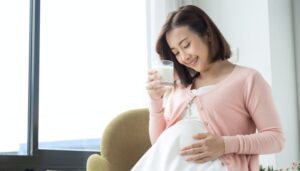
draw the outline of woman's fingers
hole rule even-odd
[[[156,70],[151,69],[149,70],[148,71],[148,79],[146,83],[146,88],[148,91],[148,93],[152,99],[161,99],[168,90],[170,90],[170,87],[162,84],[160,80],[160,76],[158,74]]]
[[[199,134],[192,136],[196,139],[198,139],[198,142],[183,148],[180,153],[182,155],[186,155],[187,159],[187,161],[191,161],[199,163],[202,163],[208,161],[213,160],[223,155],[225,147],[224,143],[224,139],[220,136],[211,134],[207,133],[209,134]]]
[[[151,76],[149,73],[147,82],[151,82],[155,80],[156,76],[155,74],[151,74]]]
[[[196,139],[202,139],[206,138],[212,134],[209,133],[200,133],[193,135],[193,138]]]
[[[157,90],[162,88],[164,87],[160,84],[160,80],[152,80],[154,81],[149,81],[146,85],[147,90]]]
[[[205,152],[206,150],[207,149],[203,146],[201,146],[197,148],[193,148],[185,150],[180,152],[181,155],[192,155]]]
[[[154,70],[150,69],[148,72],[148,79],[146,85],[146,89],[151,91],[153,90],[157,91],[155,90],[161,91],[159,90],[163,88],[163,87],[161,83],[160,84],[160,80],[156,70]]]
[[[157,80],[159,80],[159,77],[156,70],[149,70],[148,73],[148,80],[146,81],[151,82]]]
[[[196,160],[193,161],[196,163],[204,163],[215,159],[211,158],[212,157],[202,157],[204,158],[200,158]]]
[[[187,158],[186,157],[186,161],[189,161],[198,162],[196,161],[200,162],[204,160],[202,159],[210,159],[210,158],[207,153],[198,153],[196,154],[191,156]]]
[[[156,70],[154,69],[149,69],[148,72],[148,74],[152,74],[156,72]]]
[[[194,148],[198,148],[202,146],[203,146],[204,142],[203,140],[199,140],[198,142],[192,144],[181,149],[181,151],[184,151],[189,150]]]
[[[186,161],[188,161],[198,163],[204,163],[208,161],[214,160],[214,157],[208,153],[206,149],[202,147],[203,148],[195,148],[188,151],[187,151],[185,155],[188,155],[186,159]]]

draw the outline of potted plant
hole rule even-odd
[[[266,168],[261,165],[260,164],[260,168],[259,171],[300,171],[300,162],[296,161],[292,163],[290,167],[278,169],[273,169],[273,166],[269,166]]]

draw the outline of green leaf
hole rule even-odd
[[[265,167],[264,169],[262,165],[260,165],[259,171],[265,171]]]
[[[267,171],[274,171],[273,168],[274,167],[269,167],[269,165]]]

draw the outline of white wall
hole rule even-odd
[[[284,150],[280,154],[276,155],[276,161],[279,167],[284,167],[289,166],[295,160],[299,160],[299,130],[298,126],[299,122],[298,118],[296,80],[296,71],[294,47],[293,17],[291,0],[269,0],[269,19],[270,41],[271,60],[272,80],[272,87],[275,100],[283,123],[283,127],[286,138],[286,144]]]
[[[270,60],[269,41],[268,18],[268,5],[267,0],[242,0],[244,1],[236,0],[198,0],[199,7],[206,11],[211,18],[212,18],[227,40],[232,48],[238,48],[239,52],[239,64],[251,67],[256,69],[261,72],[265,79],[271,84],[271,75]]]
[[[295,47],[294,45],[295,50],[296,62],[297,80],[298,98],[298,123],[300,123],[300,86],[300,1],[298,0],[293,0],[292,2],[294,18],[293,17],[294,25],[294,39]],[[299,143],[300,141],[300,130],[299,132]],[[300,153],[300,148],[299,150],[299,155]],[[299,127],[298,130],[300,129]]]
[[[272,87],[274,99],[282,121],[284,132],[286,136],[286,142],[285,147],[281,153],[261,156],[260,161],[262,165],[273,165],[278,168],[290,166],[291,162],[295,160],[299,160],[299,130],[297,126],[299,122],[297,110],[295,59],[294,55],[293,32],[291,1],[289,0],[199,0],[198,1],[192,0],[182,0],[183,4],[189,4],[194,3],[207,12],[209,16],[213,19],[233,48],[238,48],[239,52],[239,59],[238,64],[251,67],[257,69],[269,83]],[[295,0],[297,4],[299,7],[299,0]]]

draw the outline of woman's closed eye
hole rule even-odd
[[[184,48],[188,48],[190,44],[191,43],[188,43],[183,46]]]
[[[190,46],[190,42],[185,44],[181,47],[185,49],[189,47]],[[180,55],[179,54],[179,52],[177,51],[173,51],[173,54],[176,56]]]

